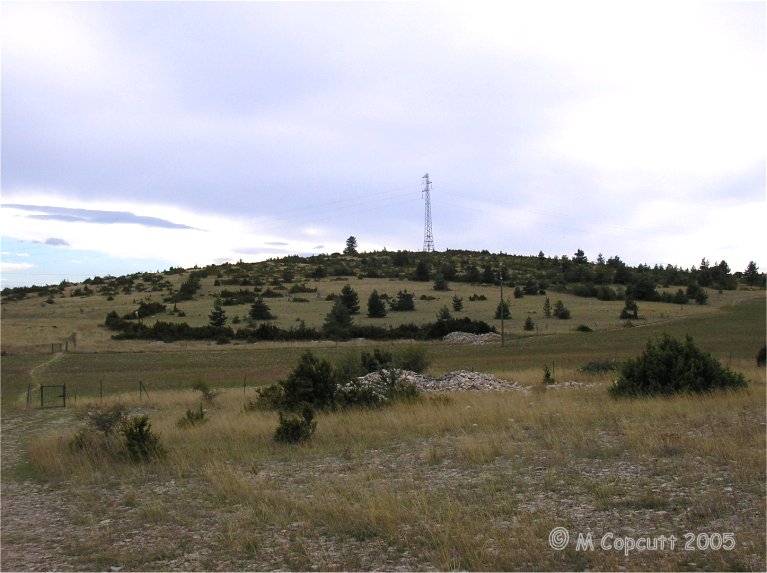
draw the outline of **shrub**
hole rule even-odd
[[[619,368],[619,364],[613,359],[607,360],[592,361],[580,368],[581,372],[589,374],[598,374],[617,371]]]
[[[414,294],[410,293],[406,290],[402,290],[397,292],[396,301],[389,301],[391,311],[415,311]]]
[[[393,363],[396,367],[405,370],[409,370],[418,373],[422,373],[426,371],[430,363],[426,346],[416,345],[411,345],[405,347],[397,352],[394,358]]]
[[[757,366],[764,367],[766,363],[767,359],[767,347],[763,346],[759,351],[757,354],[756,360]]]
[[[385,317],[387,313],[386,306],[383,299],[375,289],[368,298],[368,317],[373,318],[380,318]]]
[[[316,430],[317,423],[314,419],[314,411],[308,404],[304,404],[300,415],[295,413],[282,414],[284,412],[279,412],[279,423],[274,435],[274,440],[278,442],[287,443],[296,443],[309,440],[313,435]]]
[[[592,328],[587,325],[583,324],[577,326],[575,330],[581,332],[592,332]]]
[[[248,399],[244,407],[245,411],[266,410],[275,410],[280,408],[284,397],[284,391],[281,384],[277,383],[256,390],[256,398],[253,400]]]
[[[147,415],[140,415],[126,420],[122,427],[122,433],[125,438],[128,453],[132,461],[137,462],[147,461],[155,457],[160,457],[165,453],[159,441],[159,437],[151,429],[151,423]]]
[[[205,411],[201,403],[197,409],[187,409],[185,416],[179,419],[177,425],[182,428],[191,426],[192,427],[201,425],[207,422]]]
[[[543,384],[547,385],[554,384],[554,379],[551,371],[547,364],[545,365],[543,369]]]
[[[483,294],[479,294],[478,296],[475,292],[469,297],[469,301],[483,301],[487,300],[487,297]]]
[[[621,367],[619,378],[612,386],[609,391],[613,397],[655,395],[669,395],[683,393],[700,393],[723,389],[736,389],[745,387],[747,383],[742,375],[722,367],[720,363],[709,354],[698,350],[689,334],[683,342],[665,334],[658,341],[649,340],[645,350],[639,357],[627,360]]]
[[[127,417],[127,408],[123,405],[118,403],[108,407],[88,411],[85,418],[86,427],[92,430],[100,432],[107,438],[112,436],[119,432]]]
[[[525,321],[524,326],[524,330],[527,331],[532,331],[536,328],[534,322],[530,316],[528,316]]]
[[[283,392],[281,403],[282,409],[296,411],[308,404],[310,407],[319,409],[332,406],[333,404],[336,382],[332,366],[327,360],[318,358],[308,351],[302,355],[298,364],[285,381],[280,382]]]
[[[203,401],[209,405],[213,405],[214,400],[219,395],[218,391],[212,390],[208,387],[206,383],[202,381],[200,381],[195,384],[193,388],[201,393]]]
[[[564,320],[570,319],[571,315],[570,311],[564,304],[560,299],[555,304],[553,311],[554,316],[559,319]]]
[[[508,300],[503,300],[498,303],[496,308],[494,318],[497,319],[511,319],[510,306]]]
[[[392,353],[375,348],[372,354],[364,350],[360,356],[360,360],[365,373],[369,373],[378,371],[391,365],[393,361],[393,357]]]

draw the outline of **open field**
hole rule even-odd
[[[243,404],[254,388],[286,376],[306,348],[335,361],[351,351],[414,343],[331,342],[238,344],[114,342],[99,325],[111,307],[126,312],[136,307],[132,300],[59,298],[44,307],[32,299],[3,305],[3,347],[11,352],[2,358],[2,570],[88,570],[120,567],[124,570],[435,570],[458,569],[481,570],[765,570],[765,371],[755,366],[755,356],[765,339],[764,291],[712,291],[709,306],[681,306],[642,302],[636,328],[622,328],[616,317],[622,305],[549,293],[552,302],[561,297],[574,313],[571,321],[541,320],[543,296],[514,299],[506,344],[475,346],[426,342],[433,376],[455,369],[475,369],[532,387],[530,393],[462,393],[424,398],[383,409],[320,414],[316,436],[309,446],[280,446],[271,440],[278,419],[274,412],[243,412]],[[583,375],[578,369],[590,361],[635,356],[660,332],[693,336],[697,345],[750,379],[746,392],[696,397],[615,401],[606,396],[610,375]],[[67,445],[89,403],[98,403],[103,382],[105,404],[121,401],[134,411],[148,413],[168,455],[144,466],[69,451]],[[65,410],[25,409],[25,392],[32,385],[64,382],[78,403]],[[605,533],[634,538],[676,535],[676,548],[628,553],[597,546]],[[182,430],[175,422],[200,401],[192,387],[199,380],[222,391],[204,426]],[[277,298],[269,303],[287,327],[296,317],[289,311],[300,306],[303,320],[322,320],[330,302],[291,303]],[[733,534],[734,549],[685,550],[685,534]],[[470,287],[462,293],[467,315],[489,321],[497,300],[467,304],[469,291],[497,294],[497,287]],[[32,353],[33,346],[58,342],[76,331],[78,346],[62,354]],[[211,306],[208,295],[182,305],[190,322],[203,323]],[[541,390],[542,366],[553,364],[556,381],[578,380],[585,386]],[[422,320],[430,320],[453,293],[434,293],[441,301],[415,301]],[[573,540],[563,552],[549,547],[548,534],[554,526],[567,527]],[[351,280],[364,305],[366,285],[395,295],[387,280]],[[575,536],[592,532],[597,548],[593,551],[576,551]],[[543,328],[523,337],[522,323],[528,312]],[[339,290],[345,282],[321,281],[322,291]],[[596,325],[594,333],[573,332],[580,323]],[[139,401],[138,380],[151,392]]]

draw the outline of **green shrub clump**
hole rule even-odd
[[[132,461],[137,462],[147,461],[155,457],[160,457],[164,454],[164,450],[160,444],[159,438],[151,429],[151,424],[147,415],[130,417],[123,425],[122,432],[126,440],[125,444],[127,448],[128,454]]]
[[[611,397],[670,395],[688,393],[702,393],[722,389],[742,389],[748,384],[742,375],[723,367],[715,358],[697,348],[689,334],[683,342],[665,334],[658,341],[649,340],[642,355],[624,362],[621,368],[619,377],[609,390]]]
[[[314,419],[314,411],[308,404],[304,404],[303,408],[300,414],[294,412],[285,414],[279,411],[279,423],[274,435],[274,440],[278,442],[287,443],[297,443],[309,440],[313,435],[316,429],[317,423]]]

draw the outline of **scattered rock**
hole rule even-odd
[[[474,334],[457,331],[448,334],[443,337],[443,341],[450,343],[479,345],[489,343],[498,342],[501,337],[499,333]]]
[[[395,370],[398,380],[412,384],[422,391],[441,392],[466,391],[516,391],[524,393],[530,392],[528,388],[515,382],[506,381],[489,374],[461,370],[448,373],[438,378],[431,377],[406,370]],[[360,386],[367,386],[377,388],[382,382],[378,371],[359,378],[354,383]],[[389,378],[389,371],[384,369],[383,374]]]

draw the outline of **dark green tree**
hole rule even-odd
[[[472,264],[468,269],[465,276],[465,281],[472,283],[478,283],[482,280],[482,276],[480,270],[476,265]]]
[[[552,314],[552,307],[550,301],[551,300],[547,297],[545,300],[543,307],[544,314],[545,318],[551,318]]]
[[[572,318],[570,311],[564,304],[560,299],[554,305],[553,313],[556,318],[564,320]]]
[[[258,297],[252,304],[250,308],[248,316],[253,320],[272,320],[276,318],[271,312],[269,306],[265,303],[261,297]]]
[[[449,287],[448,282],[442,273],[438,273],[435,277],[434,282],[434,287],[433,285],[434,290],[439,291],[448,291]]]
[[[220,297],[216,297],[213,304],[213,309],[209,316],[209,326],[216,328],[222,328],[226,325],[227,321],[227,317],[225,312],[222,306],[222,301]]]
[[[527,331],[531,331],[535,329],[535,325],[531,317],[529,316],[528,316],[525,321],[524,326],[524,330]]]
[[[638,319],[638,307],[636,302],[632,295],[628,295],[625,300],[625,305],[621,312],[620,317],[622,319],[631,319],[629,318]]]
[[[746,269],[743,274],[743,277],[747,285],[756,286],[760,281],[760,274],[758,271],[758,266],[754,261],[750,261]]]
[[[452,305],[453,309],[455,312],[459,312],[463,310],[463,298],[458,296],[459,295],[454,295],[452,299]]]
[[[448,308],[445,304],[439,310],[437,314],[437,320],[442,321],[450,320],[452,317]]]
[[[665,395],[708,392],[720,389],[741,389],[746,387],[747,383],[743,375],[722,367],[720,363],[709,354],[698,349],[689,334],[683,342],[664,333],[657,341],[649,340],[645,350],[641,356],[625,360],[620,370],[619,378],[608,391],[614,397],[624,397],[654,395]]]
[[[350,315],[358,314],[360,308],[359,297],[355,290],[348,284],[342,288],[341,292],[340,299],[347,309]]]
[[[422,281],[424,282],[429,280],[430,276],[429,270],[429,266],[427,262],[423,260],[419,260],[417,264],[412,279],[418,281]]]
[[[377,290],[373,290],[368,300],[368,311],[367,316],[371,318],[381,318],[387,316],[387,310],[384,301],[378,293]]]
[[[503,300],[498,303],[496,310],[494,315],[495,319],[511,319],[510,305],[508,299],[507,300]]]
[[[482,282],[489,284],[494,284],[496,280],[496,274],[490,264],[487,264],[484,268],[482,275]]]
[[[389,302],[391,311],[415,311],[414,295],[406,290],[402,290],[397,293],[396,299]]]
[[[346,246],[343,252],[344,255],[358,255],[357,249],[358,245],[356,237],[350,236],[346,241]]]
[[[285,381],[280,383],[283,390],[281,406],[290,411],[301,411],[307,404],[316,409],[326,408],[332,406],[336,387],[336,382],[332,366],[327,360],[318,358],[309,351],[305,351],[301,356],[298,364]]]
[[[334,339],[343,338],[348,337],[348,330],[352,323],[352,318],[345,304],[338,297],[335,301],[333,306],[330,311],[326,316],[323,326],[323,331],[327,337]]]

